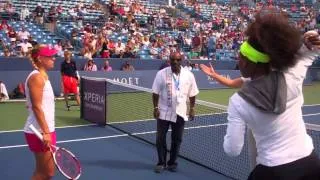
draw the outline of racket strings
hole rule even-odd
[[[81,170],[80,165],[77,159],[69,152],[64,149],[60,148],[59,149],[58,148],[54,154],[54,155],[56,162],[57,165],[59,169],[63,174],[71,179],[75,179],[81,174]]]

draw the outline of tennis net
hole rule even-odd
[[[246,142],[242,153],[237,157],[228,157],[223,150],[223,138],[225,134],[227,119],[226,106],[204,101],[197,100],[195,109],[196,115],[195,120],[186,122],[185,127],[182,144],[180,150],[181,157],[227,176],[234,179],[246,179],[250,171],[249,165],[248,146]],[[105,83],[105,87],[106,124],[135,137],[155,145],[156,139],[156,122],[153,116],[152,90],[147,88],[122,83],[107,79],[82,78],[81,82],[90,81],[97,83]],[[171,135],[169,130],[167,137],[168,149],[171,143]],[[88,84],[90,87],[82,87],[82,89],[95,88],[93,84]],[[95,89],[91,91],[98,91]]]
[[[236,157],[230,157],[225,154],[223,148],[223,141],[227,125],[227,107],[215,103],[197,100],[195,109],[196,115],[195,120],[186,122],[183,140],[180,150],[181,157],[205,167],[222,174],[233,179],[247,179],[252,167],[254,166],[255,158],[255,148],[252,144],[252,139],[250,135],[250,131],[247,132],[245,143],[242,151],[240,155]],[[96,92],[100,91],[100,96],[106,96],[95,99],[105,99],[105,104],[99,109],[106,109],[101,112],[106,124],[125,133],[154,145],[156,141],[156,122],[153,116],[152,90],[147,88],[118,82],[108,79],[104,79],[88,78],[82,77],[81,83],[91,81],[86,85],[82,85],[82,91],[89,91]],[[320,143],[320,125],[307,124],[308,132],[313,139],[316,148],[316,152],[320,155],[318,146]],[[168,148],[170,148],[171,135],[169,130],[167,137]],[[102,83],[99,90],[96,89],[95,83]],[[98,113],[94,113],[96,116]]]

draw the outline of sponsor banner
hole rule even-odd
[[[81,71],[79,72],[81,76],[97,77],[104,78],[108,78],[120,82],[140,86],[148,88],[151,88],[153,83],[154,78],[158,70],[145,70],[143,71],[136,71],[130,72],[118,71],[104,72],[100,71],[94,72],[89,72]],[[6,85],[9,94],[15,89],[20,82],[24,83],[26,78],[30,71],[0,71],[0,78]],[[199,89],[206,89],[227,88],[219,83],[213,79],[207,76],[201,71],[193,71],[198,85]],[[56,96],[60,96],[61,90],[61,76],[59,71],[49,71],[49,76],[54,92]],[[320,81],[320,68],[310,68],[308,72],[305,80],[303,85],[311,85],[313,81]],[[217,70],[217,72],[228,78],[232,79],[240,76],[240,72],[237,70]]]
[[[85,78],[81,78],[81,118],[82,118],[93,123],[104,125],[106,124],[106,103],[107,105],[106,98],[106,81],[104,80],[99,81],[86,79]]]

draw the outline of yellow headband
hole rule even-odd
[[[240,50],[241,54],[246,57],[247,57],[247,59],[254,63],[268,63],[270,60],[269,56],[266,54],[262,53],[255,49],[246,41],[241,45]]]

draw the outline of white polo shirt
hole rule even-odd
[[[154,80],[152,88],[153,92],[154,93],[159,95],[159,102],[158,106],[159,106],[160,115],[159,119],[165,120],[173,122],[176,122],[177,115],[181,116],[186,122],[188,120],[187,113],[187,102],[190,97],[196,96],[199,92],[193,73],[181,67],[181,71],[178,76],[172,73],[171,66],[163,69],[158,72]]]
[[[224,142],[223,146],[226,153],[231,156],[236,156],[240,154],[244,144],[244,139],[246,124],[252,130],[254,138],[256,142],[257,154],[257,164],[260,164],[271,167],[289,163],[310,155],[314,148],[312,140],[306,131],[301,108],[304,102],[302,88],[303,82],[308,68],[312,63],[316,56],[316,53],[313,53],[303,47],[297,64],[293,67],[284,72],[287,86],[287,98],[286,109],[283,113],[278,115],[261,111],[246,101],[236,92],[230,99],[228,109],[228,125],[226,134],[224,138]]]

